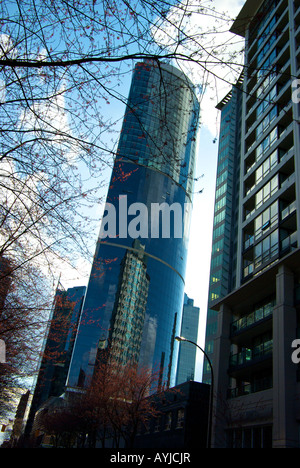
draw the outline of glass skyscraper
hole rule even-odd
[[[215,206],[214,210],[213,233],[209,287],[205,350],[211,361],[213,361],[214,341],[217,333],[218,313],[209,307],[213,302],[227,295],[235,285],[237,255],[236,251],[237,239],[237,229],[239,202],[239,181],[241,141],[241,119],[242,87],[243,75],[239,80],[228,95],[216,106],[221,113],[221,119],[216,180]],[[204,358],[203,373],[203,380],[206,384],[211,382],[211,374],[209,362]]]
[[[178,364],[176,382],[176,386],[195,379],[196,357],[197,347],[190,343],[184,342],[180,344],[178,360]],[[194,306],[194,300],[190,298],[185,293],[184,298],[183,312],[180,336],[181,336],[197,344],[198,334],[198,330],[200,309]]]
[[[191,209],[195,160],[196,137],[199,114],[199,103],[194,93],[193,86],[183,73],[169,64],[145,61],[136,64],[133,76],[106,202],[106,207],[98,240],[67,382],[68,387],[86,386],[92,377],[97,357],[102,349],[109,348],[112,355],[122,363],[132,362],[160,372],[160,384],[174,385],[178,350],[178,344],[173,339],[180,331]]]

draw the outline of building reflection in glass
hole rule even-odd
[[[144,255],[144,249],[139,240],[135,240],[133,244],[134,250],[127,250],[121,264],[119,283],[112,315],[109,341],[111,349],[110,355],[115,361],[125,365],[128,363],[138,363],[139,359],[142,336],[144,326],[149,284],[150,279],[147,273],[147,256]]]

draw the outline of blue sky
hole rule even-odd
[[[183,70],[194,80],[198,82],[205,80],[210,81],[210,85],[202,97],[201,102],[201,125],[198,138],[198,148],[196,177],[203,176],[196,184],[195,191],[203,189],[202,193],[195,194],[190,236],[188,262],[186,276],[186,294],[193,299],[195,306],[200,307],[199,344],[204,347],[208,290],[212,232],[217,161],[218,147],[218,111],[214,108],[230,89],[228,81],[233,82],[238,73],[231,73],[231,68],[215,66],[213,70],[215,76],[210,77],[203,73],[203,78],[199,76],[199,68],[194,68],[188,64],[186,69],[183,67],[187,64],[180,64]],[[235,50],[243,45],[241,39],[233,36],[226,31],[226,25],[222,22],[222,34],[212,35],[213,26],[212,21],[207,25],[207,17],[199,15],[190,16],[186,26],[191,34],[196,33],[199,28],[205,32],[207,27],[209,32],[208,36],[203,38],[207,45],[214,40],[217,47],[226,46],[226,54],[231,48]],[[207,3],[221,12],[227,11],[229,20],[227,28],[231,26],[231,19],[235,18],[246,0],[216,0]],[[112,120],[117,120],[116,131],[121,123],[125,107],[117,101],[111,101],[107,108],[107,115],[112,115]],[[87,277],[80,277],[77,272],[62,272],[62,282],[66,288],[74,285],[86,284]],[[121,87],[116,90],[127,97],[130,84],[131,74],[127,73]],[[104,203],[100,203],[94,210],[93,216],[101,219]],[[90,265],[84,261],[78,270],[89,272]],[[196,378],[201,380],[201,366],[202,356],[199,355],[199,365]],[[111,140],[112,149],[114,149],[118,139]],[[110,169],[104,176],[109,184]],[[104,198],[108,187],[104,187],[102,191]]]

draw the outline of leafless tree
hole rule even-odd
[[[47,411],[47,404],[38,416],[38,428],[47,435],[52,435],[57,443],[68,443],[72,440],[74,445],[76,440],[79,446],[95,447],[98,442],[105,449],[108,440],[113,441],[117,448],[122,440],[128,447],[132,447],[140,424],[144,425],[159,414],[156,402],[148,397],[154,384],[157,383],[158,376],[155,372],[144,369],[137,369],[136,365],[127,364],[123,365],[117,362],[112,362],[106,351],[97,367],[90,385],[84,390],[70,394],[65,406],[50,407]]]
[[[45,316],[51,309],[53,286],[62,267],[76,268],[81,258],[90,261],[95,242],[94,228],[99,226],[99,210],[94,207],[100,205],[116,153],[117,139],[128,93],[128,85],[134,64],[139,60],[170,61],[185,70],[193,66],[196,88],[201,92],[209,74],[216,79],[221,66],[221,80],[228,82],[238,60],[238,44],[230,45],[229,56],[225,49],[230,44],[220,44],[212,38],[222,30],[225,34],[232,18],[219,12],[206,0],[195,2],[187,0],[177,4],[167,1],[136,0],[132,3],[125,0],[94,0],[88,3],[81,0],[62,0],[55,2],[48,0],[9,0],[0,3],[0,256],[10,261],[10,272],[0,271],[0,283],[5,285],[7,280],[12,281],[9,291],[2,287],[1,302],[3,306],[1,334],[7,340],[10,320],[22,322],[23,341],[33,343],[30,337],[41,331],[38,325],[45,324]],[[204,27],[203,17],[212,26]],[[17,369],[16,361],[10,368]]]
[[[0,295],[2,299],[2,306],[0,310],[0,338],[5,345],[4,361],[0,365],[0,416],[4,418],[14,409],[22,388],[28,384],[28,378],[33,375],[36,369],[36,365],[47,324],[47,318],[49,314],[47,297],[43,294],[44,287],[42,278],[35,268],[31,269],[28,264],[26,269],[14,271],[14,264],[4,258],[0,258],[0,268],[2,276],[0,283]]]

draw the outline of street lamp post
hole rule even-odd
[[[212,430],[212,417],[213,401],[214,381],[214,377],[213,368],[209,357],[205,351],[196,343],[192,341],[180,336],[176,336],[175,339],[176,340],[180,342],[188,342],[194,345],[198,348],[199,348],[206,358],[209,364],[211,371],[211,385],[210,390],[209,409],[208,422],[207,441],[207,448],[211,448]]]

